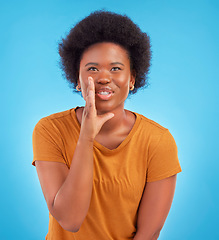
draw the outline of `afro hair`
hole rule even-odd
[[[107,11],[100,10],[94,12],[79,22],[72,28],[67,36],[61,40],[59,44],[60,66],[66,78],[74,89],[75,89],[77,85],[80,63],[83,52],[91,45],[100,42],[110,42],[118,44],[127,50],[129,54],[131,69],[135,71],[136,76],[135,81],[135,87],[133,91],[130,91],[131,94],[136,93],[139,88],[146,87],[148,86],[148,82],[147,77],[149,70],[151,59],[151,48],[149,36],[145,33],[141,31],[139,27],[128,17],[126,15],[122,15]]]

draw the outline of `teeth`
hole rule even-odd
[[[111,92],[99,92],[100,95],[107,95]]]

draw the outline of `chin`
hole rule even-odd
[[[102,114],[109,112],[111,112],[115,111],[115,110],[120,108],[124,109],[124,104],[120,105],[116,105],[107,101],[102,101],[104,102],[98,103],[100,102],[96,103],[96,107],[97,111],[98,112]]]
[[[110,112],[114,111],[113,110],[113,108],[107,107],[96,107],[98,114],[102,114]]]

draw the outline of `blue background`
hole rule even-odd
[[[35,240],[44,239],[48,228],[48,210],[38,180],[35,168],[31,166],[32,156],[32,130],[39,119],[50,114],[85,104],[79,95],[72,93],[58,66],[57,43],[69,30],[73,25],[92,11],[103,8],[119,13],[126,14],[146,32],[150,35],[152,44],[153,56],[150,78],[150,87],[127,100],[126,108],[138,112],[168,128],[174,137],[178,146],[179,158],[183,172],[179,174],[173,204],[159,239],[164,240],[182,240],[219,239],[218,224],[218,166],[218,148],[219,144],[218,137],[219,132],[218,128],[219,104],[218,98],[219,82],[218,76],[219,36],[219,6],[218,1],[208,0],[186,0],[182,1],[160,0],[129,1],[125,0],[79,1],[60,0],[34,1],[1,1],[0,8],[0,19],[1,35],[0,39],[1,99],[1,153],[0,168],[1,172],[0,225],[0,239],[5,240],[20,239]]]

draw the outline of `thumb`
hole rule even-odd
[[[100,116],[99,115],[102,124],[103,124],[107,121],[114,117],[114,113],[106,113],[104,114]]]

